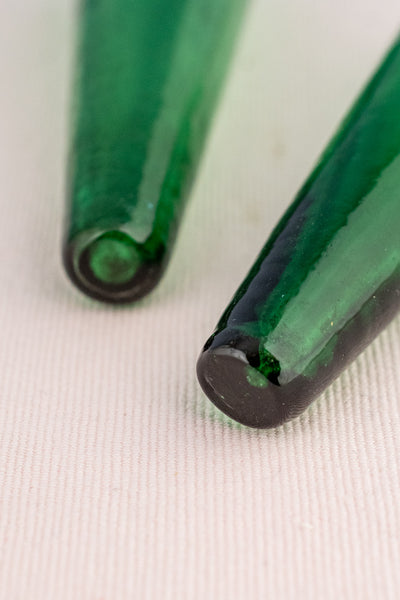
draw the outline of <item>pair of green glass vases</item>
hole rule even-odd
[[[255,427],[273,427],[299,415],[394,317],[400,306],[400,41],[396,41],[285,215],[281,219],[225,311],[198,360],[198,378],[206,394],[221,410],[242,424]],[[151,291],[165,270],[203,147],[246,4],[245,0],[153,0],[133,3],[129,0],[85,0],[81,7],[69,170],[67,224],[63,250],[64,264],[73,282],[90,297],[109,302],[133,302]]]

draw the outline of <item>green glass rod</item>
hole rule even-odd
[[[274,427],[297,416],[320,394],[373,339],[397,313],[400,307],[400,41],[398,39],[323,155],[315,169],[275,229],[227,308],[199,358],[197,369],[199,380],[206,394],[226,414],[245,425],[262,428]]]
[[[74,283],[89,296],[108,302],[131,302],[147,294],[160,280],[168,261],[224,79],[247,0],[83,0],[80,12],[71,140],[68,171],[66,224],[63,246],[63,259],[67,272]]]

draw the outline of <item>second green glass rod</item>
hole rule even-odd
[[[200,382],[206,394],[226,414],[245,425],[262,428],[274,427],[299,415],[375,337],[400,310],[400,38],[394,45],[321,158],[318,164],[273,232],[225,311],[199,358],[197,370]]]
[[[69,159],[67,220],[63,251],[64,264],[71,279],[85,293],[97,299],[112,302],[131,302],[148,293],[158,282],[167,264],[180,220],[210,124],[245,6],[246,0],[150,0],[141,3],[127,0],[86,0],[82,3],[74,98],[73,132]]]

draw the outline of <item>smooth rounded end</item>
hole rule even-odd
[[[162,260],[157,261],[148,259],[141,245],[136,243],[126,232],[115,230],[103,232],[88,232],[65,244],[63,251],[63,257],[66,270],[70,278],[77,287],[87,295],[97,300],[112,303],[127,303],[135,301],[146,295],[153,289],[160,279],[163,269]]]
[[[141,259],[140,254],[133,241],[127,234],[117,231],[112,231],[106,233],[95,239],[87,246],[81,257],[80,264],[81,270],[87,272],[86,276],[94,280],[97,284],[111,286],[118,286],[126,284],[133,279],[141,263]]]
[[[231,418],[246,426],[257,428],[275,428],[291,418],[290,406],[282,395],[282,388],[268,379],[255,367],[251,365],[243,351],[229,346],[205,349],[200,356],[197,365],[197,374],[201,387],[211,401],[223,412]]]
[[[238,329],[228,327],[213,335],[206,343],[197,363],[197,373],[200,384],[208,397],[219,409],[231,418],[246,426],[257,428],[274,428],[299,416],[324,389],[323,381],[316,378],[310,378],[303,375],[291,376],[282,367],[282,362],[266,349],[266,343],[255,337],[245,335]]]

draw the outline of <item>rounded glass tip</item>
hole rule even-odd
[[[229,346],[212,347],[207,349],[207,344],[205,349],[200,356],[197,365],[197,374],[201,387],[210,400],[223,412],[231,418],[244,425],[255,428],[274,428],[293,418],[299,414],[304,407],[302,394],[293,394],[294,390],[291,385],[281,386],[272,378],[268,378],[258,369],[250,363],[246,354],[243,350]],[[297,401],[293,402],[293,396],[297,397]]]
[[[139,299],[151,291],[158,281],[161,274],[161,265],[146,258],[143,248],[133,240],[129,234],[116,230],[112,230],[95,235],[85,236],[75,241],[67,243],[64,248],[64,260],[67,272],[74,283],[84,292],[95,299],[113,303],[128,303]]]
[[[111,231],[102,235],[89,244],[81,258],[84,263],[83,268],[90,270],[90,277],[92,277],[102,284],[113,286],[117,286],[125,284],[131,280],[135,275],[141,263],[141,258],[133,241],[127,234],[117,231]]]

